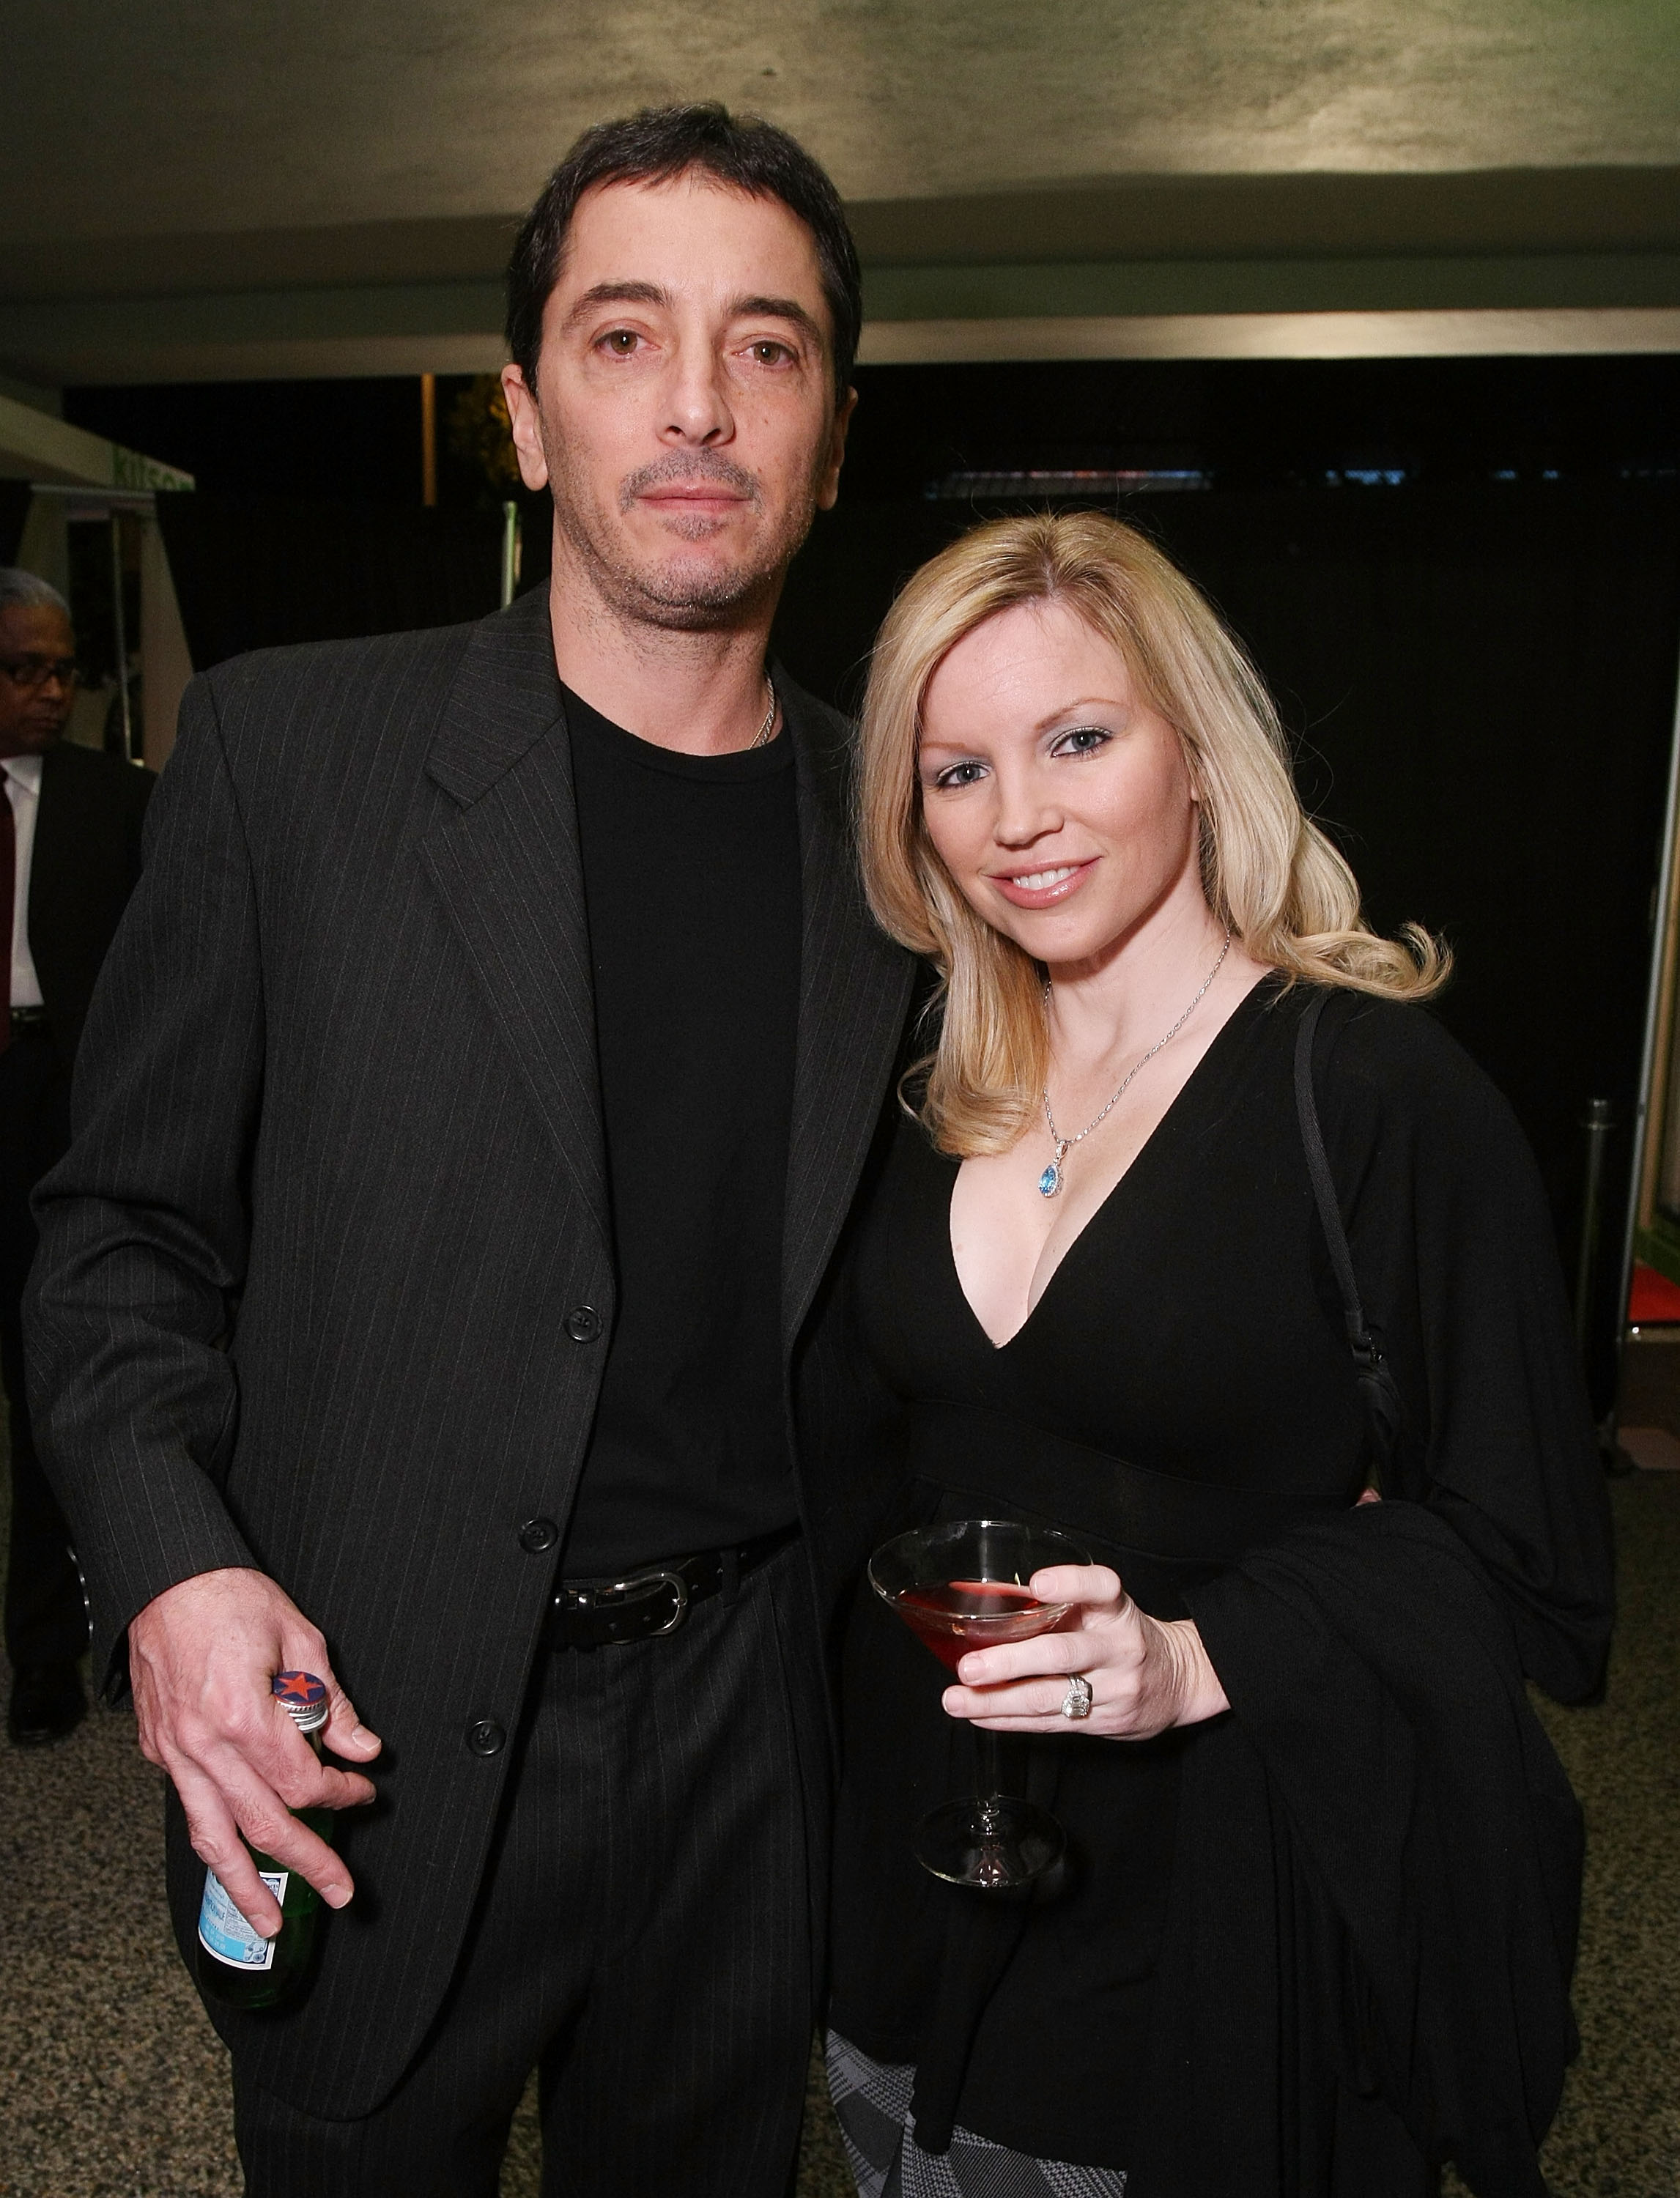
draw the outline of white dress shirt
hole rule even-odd
[[[44,759],[38,754],[0,758],[0,779],[13,811],[15,850],[9,995],[12,1008],[38,1008],[44,1004],[28,940],[27,916],[33,842]]]

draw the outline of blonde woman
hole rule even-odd
[[[1567,1700],[1597,1683],[1610,1602],[1603,1493],[1542,1195],[1520,1131],[1488,1083],[1421,1007],[1445,979],[1445,955],[1421,932],[1374,936],[1346,862],[1300,812],[1277,723],[1259,677],[1203,598],[1142,537],[1106,517],[1007,520],[971,533],[912,579],[881,632],[861,730],[861,840],[876,916],[939,974],[927,1044],[857,1244],[852,1274],[860,1335],[889,1396],[906,1524],[1013,1515],[1067,1528],[1100,1560],[1038,1579],[1077,1609],[1057,1632],[968,1654],[944,1697],[926,1652],[865,1592],[846,1643],[844,1782],[838,1834],[829,2073],[861,2192],[1171,2198],[1422,2198],[1449,2158],[1478,2194],[1542,2194],[1536,2154],[1574,2043],[1567,1997],[1578,1887],[1578,1815],[1523,1693],[1527,1677]],[[921,1812],[972,1786],[968,1722],[1012,1735],[1014,1788],[1052,1806],[1070,1835],[1061,1875],[1026,1902],[950,1888],[918,1870],[909,1842]]]

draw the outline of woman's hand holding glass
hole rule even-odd
[[[946,1712],[989,1730],[1011,1733],[1076,1733],[1140,1741],[1173,1727],[1201,1722],[1228,1709],[1228,1701],[1193,1620],[1155,1621],[1136,1608],[1115,1573],[1107,1567],[1068,1565],[1033,1573],[1031,1590],[1039,1600],[1073,1605],[1055,1629],[1020,1642],[968,1652],[956,1666],[962,1683],[946,1689],[942,1701]],[[1089,1714],[1076,1721],[1062,1713],[1073,1674],[1083,1674],[1092,1692]]]

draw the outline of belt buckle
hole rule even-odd
[[[670,1618],[643,1637],[660,1638],[674,1632],[685,1619],[691,1596],[686,1579],[677,1571],[662,1568],[615,1580],[603,1593],[637,1604],[666,1588],[672,1593],[674,1608]]]

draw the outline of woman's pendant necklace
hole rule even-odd
[[[1047,1085],[1042,1093],[1045,1121],[1055,1148],[1054,1157],[1038,1178],[1038,1190],[1047,1199],[1058,1195],[1065,1182],[1065,1159],[1067,1153],[1098,1127],[1119,1102],[1137,1073],[1180,1032],[1219,973],[1232,941],[1232,932],[1228,928],[1221,951],[1205,980],[1172,1028],[1134,1064],[1121,1084],[1096,1117],[1075,1136],[1064,1138],[1056,1128]],[[1047,1015],[1050,1005],[1051,986],[1047,979],[1042,991]]]
[[[1044,1197],[1051,1197],[1056,1195],[1062,1186],[1062,1159],[1074,1140],[1056,1138],[1055,1157],[1042,1172],[1038,1181],[1038,1189]]]

